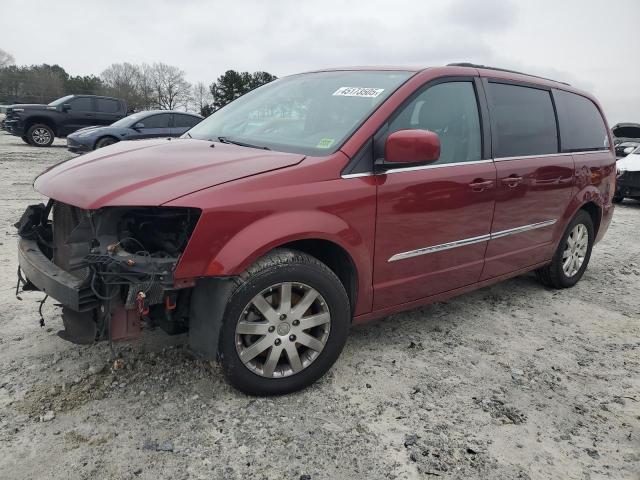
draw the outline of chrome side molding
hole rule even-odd
[[[491,233],[484,235],[426,247],[396,254],[389,258],[388,262],[396,261],[423,255],[460,247],[483,242],[525,232],[536,229],[541,228],[555,224],[558,221],[554,219],[545,221]]]

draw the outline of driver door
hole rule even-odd
[[[495,199],[496,171],[494,164],[483,149],[481,121],[476,83],[471,78],[462,80],[457,79],[429,84],[416,94],[390,118],[387,129],[376,136],[376,159],[384,156],[384,141],[391,132],[408,129],[425,129],[437,133],[441,143],[440,160],[426,165],[387,170],[380,178],[377,195],[377,214],[374,271],[374,308],[378,309],[412,301],[475,283],[479,280],[483,268],[485,252],[490,231]]]
[[[136,123],[133,128],[138,133],[129,138],[143,139],[148,138],[162,137],[166,136],[169,137],[171,133],[170,124],[171,118],[171,114],[167,113],[168,114],[160,114],[154,115],[144,118]]]

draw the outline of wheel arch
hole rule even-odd
[[[283,244],[275,248],[294,249],[305,253],[317,259],[329,267],[336,275],[340,280],[347,293],[350,303],[352,313],[355,309],[358,295],[358,271],[353,259],[346,249],[332,241],[324,239],[316,239],[310,238],[308,239],[298,240]]]
[[[115,140],[115,143],[118,143],[120,141],[115,135],[111,134],[106,134],[99,137],[93,142],[93,146],[92,149],[95,150],[97,146],[98,142],[106,138],[111,138]]]
[[[589,201],[581,206],[580,210],[585,210],[590,216],[592,220],[594,229],[594,236],[597,237],[602,217],[602,209],[593,201]]]
[[[348,293],[352,308],[352,314],[358,314],[370,308],[372,303],[372,290],[366,286],[371,284],[372,272],[372,255],[358,231],[341,218],[328,212],[313,210],[311,211],[293,211],[271,214],[251,223],[231,237],[216,251],[211,253],[211,257],[200,276],[231,276],[240,274],[262,256],[277,248],[290,248],[299,250],[313,256],[327,265],[339,278]]]
[[[54,121],[47,117],[35,116],[34,117],[30,117],[25,120],[25,132],[35,124],[43,124],[51,128],[54,133],[54,136],[58,136],[57,127]]]

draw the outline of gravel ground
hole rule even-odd
[[[81,347],[64,342],[55,333],[62,328],[60,309],[51,302],[44,304],[45,328],[38,326],[38,292],[24,293],[15,299],[16,235],[13,226],[27,204],[41,200],[30,186],[35,174],[70,155],[60,140],[47,150],[27,147],[19,138],[0,133],[0,331],[0,476],[4,479],[190,478],[223,479],[402,479],[425,478],[496,479],[640,479],[640,264],[640,203],[629,201],[618,207],[607,236],[596,248],[583,281],[570,291],[545,290],[530,274],[452,300],[397,315],[366,326],[353,328],[345,350],[331,372],[308,390],[281,398],[249,398],[226,385],[218,366],[194,359],[183,346],[185,337],[169,337],[159,331],[149,332],[139,341],[115,346],[124,367],[114,371],[108,346]]]

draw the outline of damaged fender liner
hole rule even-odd
[[[39,289],[66,306],[78,311],[88,311],[98,306],[100,302],[88,285],[83,285],[84,282],[56,265],[43,253],[35,240],[21,238],[19,242],[18,255],[19,264],[26,277]]]

